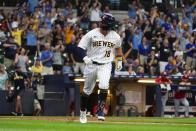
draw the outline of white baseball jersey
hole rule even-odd
[[[100,32],[100,28],[97,28],[90,31],[85,35],[84,35],[79,43],[78,47],[79,47],[87,51],[87,56],[93,61],[95,61],[99,63],[108,63],[114,60],[115,56],[115,48],[117,48],[121,47],[121,41],[120,37],[115,31],[111,31],[105,36]]]

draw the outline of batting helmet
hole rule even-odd
[[[102,22],[102,24],[104,24],[110,29],[114,27],[115,25],[115,18],[112,14],[108,13],[104,13],[101,18]]]

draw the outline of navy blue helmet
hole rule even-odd
[[[112,14],[108,13],[105,13],[101,16],[102,24],[107,25],[108,28],[111,29],[115,26],[115,18]]]

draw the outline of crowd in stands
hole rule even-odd
[[[83,73],[84,64],[80,57],[80,53],[77,49],[77,45],[84,34],[90,30],[99,27],[99,23],[102,13],[112,13],[110,6],[114,4],[119,4],[118,0],[114,1],[110,0],[110,4],[103,3],[98,0],[76,0],[73,5],[71,0],[66,0],[58,7],[59,4],[57,0],[28,0],[25,2],[20,2],[12,11],[0,10],[0,29],[1,57],[1,63],[3,63],[8,71],[19,66],[24,74],[28,75],[29,71],[33,75],[37,74],[46,75],[51,74],[74,73]],[[158,6],[154,5],[147,11],[140,1],[141,0],[130,0],[128,5],[127,16],[128,17],[117,20],[116,25],[114,28],[120,35],[122,39],[122,45],[124,54],[124,58],[123,62],[124,66],[123,70],[128,72],[131,75],[142,75],[146,74],[151,75],[156,75],[165,70],[169,75],[181,75],[185,72],[188,72],[190,76],[196,76],[196,1],[191,1],[181,0],[181,6],[177,9],[172,5],[170,9],[163,12],[159,10]],[[0,76],[0,77],[7,78],[4,76]]]

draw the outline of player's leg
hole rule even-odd
[[[180,102],[179,99],[174,99],[174,104],[175,108],[174,106],[175,113],[175,117],[178,117],[179,113],[178,115]]]
[[[161,112],[161,116],[164,117],[164,115],[166,103],[168,99],[168,91],[163,95],[162,95],[161,99],[162,105]]]
[[[97,76],[96,67],[93,65],[88,65],[85,67],[84,74],[85,79],[83,91],[81,94],[80,107],[81,108],[80,111],[81,109],[80,114],[80,121],[81,123],[85,123],[87,122],[86,113],[87,104],[90,93],[91,94],[96,83]]]
[[[181,102],[185,107],[185,117],[189,117],[189,103],[187,99],[186,98],[183,98],[182,97]]]
[[[111,71],[112,67],[111,64],[106,64],[104,65],[99,67],[98,71],[99,87],[100,91],[98,97],[98,106],[97,108],[98,120],[105,120],[104,113],[105,102],[106,102],[109,85],[109,81],[111,76]]]
[[[15,109],[17,113],[17,115],[22,115],[22,109],[21,96],[18,95],[16,98],[16,107],[15,108],[17,109]]]

